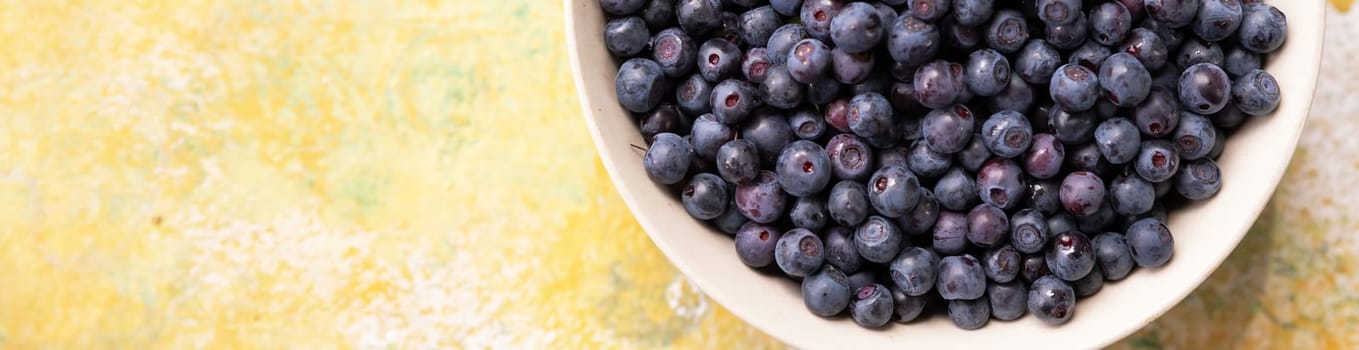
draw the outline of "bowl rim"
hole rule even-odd
[[[1213,255],[1204,259],[1206,268],[1189,275],[1190,286],[1162,296],[1164,301],[1138,312],[1144,315],[1134,322],[1121,322],[1119,327],[1100,337],[1082,337],[1066,344],[1076,348],[1105,347],[1132,334],[1163,315],[1194,291],[1215,271],[1236,248],[1265,208],[1293,157],[1302,131],[1311,109],[1311,102],[1316,89],[1325,33],[1327,2],[1298,2],[1271,0],[1266,3],[1307,10],[1302,13],[1288,12],[1288,41],[1280,52],[1271,55],[1287,54],[1300,57],[1305,66],[1291,66],[1286,68],[1305,82],[1285,92],[1284,102],[1268,119],[1280,115],[1294,116],[1289,124],[1278,126],[1291,129],[1284,143],[1286,154],[1275,158],[1273,167],[1255,167],[1253,185],[1268,188],[1246,192],[1262,199],[1233,204],[1251,220],[1225,224],[1229,236],[1221,241],[1232,248],[1212,251]],[[886,345],[807,335],[784,326],[762,323],[770,318],[770,312],[764,312],[757,319],[755,306],[736,304],[737,296],[729,292],[732,288],[719,288],[717,277],[699,273],[699,259],[681,258],[674,238],[658,233],[676,230],[655,215],[647,215],[645,205],[632,191],[641,190],[638,186],[660,187],[653,184],[636,184],[626,180],[617,162],[622,159],[609,155],[617,153],[609,150],[595,113],[606,113],[599,104],[610,103],[620,112],[611,90],[602,97],[592,95],[584,73],[590,70],[582,59],[582,36],[601,34],[603,18],[598,29],[581,25],[591,19],[604,17],[593,0],[563,0],[567,49],[580,108],[602,164],[626,205],[652,241],[678,270],[708,296],[745,322],[785,343],[801,347],[827,348],[854,345]],[[889,327],[887,331],[863,330],[865,334],[909,333],[900,329],[926,324],[916,321],[910,325]],[[1241,133],[1264,133],[1259,122],[1249,122]],[[1176,226],[1175,218],[1185,211],[1199,211],[1203,205],[1197,204],[1173,213],[1169,225]],[[690,220],[673,201],[664,204],[676,209],[669,216],[678,215]],[[1136,275],[1160,274],[1160,269],[1142,269]],[[853,327],[859,327],[848,320],[829,320],[835,323],[847,323]],[[1225,227],[1220,223],[1205,223],[1202,227]],[[976,344],[943,344],[947,347],[973,346]],[[752,274],[764,276],[741,265],[740,269]],[[792,308],[792,312],[807,313],[801,308]],[[899,342],[906,339],[889,334]],[[1023,319],[1036,323],[1034,316]],[[782,316],[798,316],[781,311]],[[967,334],[979,335],[984,329]],[[1060,328],[1048,328],[1058,334]],[[603,51],[603,45],[592,49]],[[616,66],[605,69],[616,72]],[[1224,193],[1230,183],[1224,182]],[[1266,68],[1276,67],[1272,61]]]

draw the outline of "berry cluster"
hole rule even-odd
[[[1279,83],[1260,67],[1266,55],[1282,47],[1286,33],[1286,16],[1273,6],[1250,0],[883,0],[599,0],[610,18],[603,33],[608,50],[621,62],[616,79],[617,101],[637,117],[647,146],[643,164],[653,182],[673,186],[688,214],[734,236],[736,254],[749,268],[776,270],[800,283],[806,308],[818,316],[849,313],[857,324],[872,328],[915,319],[933,304],[962,329],[979,329],[991,319],[1012,320],[1029,313],[1052,325],[1071,319],[1077,299],[1096,293],[1105,281],[1120,281],[1138,267],[1155,268],[1170,262],[1174,240],[1165,223],[1167,207],[1213,197],[1223,184],[1216,162],[1227,137],[1249,117],[1271,113],[1281,101]]]

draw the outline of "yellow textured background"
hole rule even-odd
[[[559,2],[543,0],[451,1],[0,1],[0,250],[0,348],[482,348],[491,347],[618,348],[764,348],[781,346],[702,297],[668,264],[633,221],[600,167],[581,118],[568,70]],[[1164,318],[1117,347],[1359,347],[1355,238],[1336,234],[1356,231],[1350,217],[1359,205],[1318,188],[1345,183],[1316,149],[1352,155],[1359,145],[1333,146],[1346,135],[1313,126],[1291,171],[1286,184],[1244,245],[1206,285]],[[1358,108],[1336,107],[1313,124],[1355,126],[1344,117]]]

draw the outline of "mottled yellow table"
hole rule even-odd
[[[597,347],[756,348],[784,347],[701,296],[665,261],[630,216],[598,163],[576,103],[565,51],[559,2],[546,0],[456,1],[55,1],[5,2],[0,13],[0,204],[0,348],[376,348]],[[1359,105],[1348,93],[1359,88],[1359,45],[1348,42],[1359,33],[1347,1],[1331,14],[1322,90],[1288,178],[1244,244],[1212,279],[1168,315],[1122,343],[1117,348],[1359,348],[1359,236],[1359,197],[1348,193],[1359,186],[1359,138],[1353,137]]]

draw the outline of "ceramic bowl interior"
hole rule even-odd
[[[567,37],[575,81],[583,111],[603,164],[634,216],[669,260],[711,298],[747,322],[781,340],[801,348],[877,348],[910,346],[916,348],[994,348],[1024,344],[1061,344],[1063,348],[1092,348],[1105,346],[1136,331],[1174,306],[1209,276],[1235,248],[1268,201],[1288,165],[1308,113],[1318,72],[1325,15],[1323,0],[1268,1],[1287,14],[1290,33],[1284,48],[1270,57],[1266,69],[1276,77],[1284,93],[1282,103],[1272,116],[1253,118],[1229,140],[1220,162],[1224,184],[1219,194],[1212,199],[1171,213],[1169,223],[1176,241],[1175,256],[1167,266],[1157,269],[1140,269],[1123,281],[1106,284],[1098,294],[1079,301],[1071,322],[1059,327],[1046,326],[1031,315],[1014,322],[992,321],[979,331],[958,330],[946,317],[935,316],[904,325],[895,323],[881,330],[865,330],[846,318],[824,319],[808,313],[801,300],[799,285],[785,278],[761,274],[742,265],[735,254],[732,238],[688,217],[675,195],[650,181],[641,164],[642,153],[631,146],[644,144],[637,130],[637,123],[618,103],[613,89],[617,63],[606,50],[601,36],[605,19],[596,0],[564,0]]]

